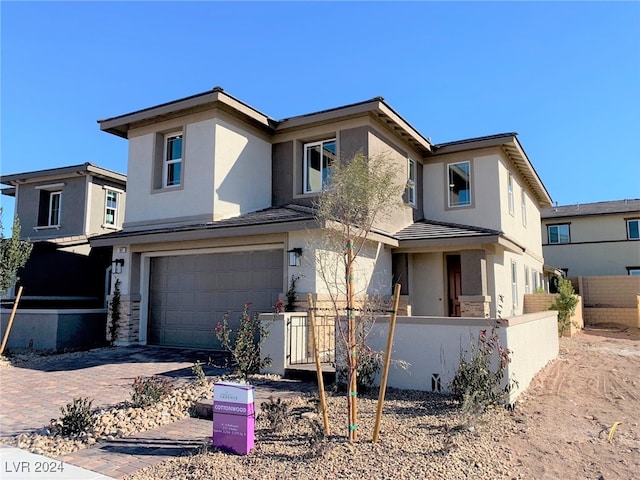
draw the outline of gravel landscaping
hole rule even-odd
[[[374,444],[372,438],[375,419],[377,395],[363,395],[359,400],[359,440],[352,444],[348,442],[346,422],[346,397],[342,394],[330,394],[328,398],[332,435],[327,438],[318,433],[322,431],[322,417],[316,413],[317,396],[302,396],[287,400],[291,411],[285,422],[279,422],[281,430],[273,431],[267,418],[263,415],[258,416],[256,424],[256,445],[248,456],[238,456],[210,447],[198,454],[172,459],[133,474],[127,480],[194,479],[237,478],[248,479],[390,478],[505,479],[518,478],[517,474],[505,466],[511,458],[508,446],[504,445],[503,438],[517,422],[504,420],[513,415],[500,407],[471,418],[463,415],[455,402],[448,397],[421,392],[389,390],[387,394],[379,442]]]

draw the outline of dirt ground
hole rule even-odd
[[[521,472],[521,478],[534,479],[640,479],[640,330],[609,325],[587,328],[572,338],[561,338],[559,358],[538,374],[527,391],[521,398],[514,412],[515,429],[505,440],[510,446],[515,471]],[[620,422],[613,432],[609,441],[611,429],[616,422]]]

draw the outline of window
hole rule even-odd
[[[512,261],[511,264],[511,269],[512,291],[512,298],[513,308],[515,309],[518,304],[518,300],[517,277],[517,267],[516,262]]]
[[[40,199],[38,221],[38,227],[59,227],[61,218],[61,203],[62,191],[56,191],[40,190]]]
[[[525,293],[527,294],[531,293],[530,288],[530,287],[529,267],[525,266],[525,271],[524,269],[525,275]]]
[[[628,275],[635,276],[640,276],[640,266],[636,266],[634,267],[626,267],[628,274]]]
[[[182,134],[173,133],[165,136],[165,149],[163,171],[163,187],[171,187],[180,186],[182,177],[181,173],[182,167],[182,138],[183,138]]]
[[[470,161],[448,164],[448,206],[450,207],[471,206],[471,180]]]
[[[326,187],[329,168],[336,158],[336,138],[328,140],[305,144],[304,147],[304,193],[320,192]]]
[[[407,202],[412,206],[416,206],[416,162],[412,159],[408,159],[408,167],[407,190]]]
[[[105,219],[104,221],[105,225],[115,226],[117,222],[117,212],[118,196],[118,192],[114,191],[115,190],[106,189],[105,210]]]
[[[521,204],[522,218],[522,222],[523,226],[527,226],[527,221],[526,208],[527,210],[526,203],[526,194],[524,188],[521,192]]]
[[[531,274],[532,282],[533,292],[536,293],[538,289],[538,272],[534,269],[533,268]]]
[[[513,176],[510,172],[508,178],[508,195],[509,213],[514,216],[514,202],[513,181]]]
[[[569,229],[569,224],[560,224],[556,225],[548,225],[548,244],[562,244],[570,242]]]
[[[630,240],[636,240],[640,239],[640,219],[632,219],[627,221],[627,238]]]

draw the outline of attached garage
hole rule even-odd
[[[155,345],[215,349],[221,348],[215,334],[215,326],[223,319],[225,312],[230,312],[229,320],[234,329],[238,326],[241,312],[245,303],[252,303],[251,312],[272,312],[280,294],[283,290],[283,249],[272,250],[152,257],[150,263],[148,335],[148,343]]]

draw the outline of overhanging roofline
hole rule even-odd
[[[43,179],[61,177],[59,178],[69,177],[75,175],[83,175],[90,174],[97,177],[113,180],[126,184],[127,176],[124,174],[103,168],[88,162],[83,164],[57,168],[33,171],[0,176],[0,183],[3,184],[13,186]]]
[[[198,227],[160,230],[127,232],[122,231],[115,234],[108,234],[90,238],[91,247],[123,245],[136,245],[159,242],[163,243],[224,238],[264,235],[309,229],[317,229],[319,224],[314,220],[296,220],[293,221],[252,225],[238,225],[215,228]]]
[[[530,189],[536,196],[540,207],[550,207],[552,204],[552,200],[547,190],[520,143],[516,132],[512,132],[467,139],[434,145],[436,155],[441,155],[493,147],[500,147],[507,156],[513,163],[518,171],[526,181]]]
[[[214,87],[212,90],[187,97],[129,113],[97,121],[102,130],[123,138],[127,138],[128,130],[137,123],[150,122],[155,122],[179,116],[188,110],[212,106],[216,104],[229,108],[247,118],[267,130],[271,130],[275,124],[274,120],[256,109],[228,94],[220,87]]]
[[[373,116],[407,141],[422,154],[426,155],[432,152],[432,144],[392,108],[386,103],[381,96],[361,102],[293,117],[279,121],[275,133],[281,133],[288,130],[307,127],[313,124],[330,123],[342,119],[368,114]]]

